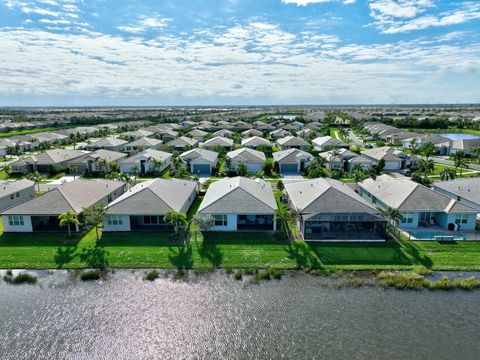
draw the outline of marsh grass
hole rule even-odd
[[[160,277],[160,273],[156,270],[149,271],[146,275],[145,279],[149,281],[153,281]]]
[[[80,276],[80,279],[83,281],[88,281],[99,280],[101,275],[100,271],[96,270],[90,270],[92,271],[87,271],[83,272]]]
[[[467,290],[480,289],[480,280],[473,277],[463,278],[456,278],[450,279],[445,276],[443,276],[436,280],[426,279],[424,276],[414,272],[406,272],[396,273],[381,271],[375,278],[376,283],[380,286],[387,288],[395,288],[401,290],[406,289],[419,290],[423,289],[436,290],[451,290],[458,289]]]
[[[34,275],[29,274],[25,273],[21,273],[15,276],[10,272],[10,275],[7,271],[7,274],[3,278],[4,281],[10,284],[21,284],[25,283],[29,284],[33,284],[37,283],[37,277]]]

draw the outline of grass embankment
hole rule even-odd
[[[74,238],[69,240],[66,234],[48,233],[42,234],[0,234],[0,268],[6,269],[19,268],[44,269],[55,268],[97,268],[101,267],[122,268],[207,269],[212,268],[233,268],[318,269],[335,270],[340,269],[365,270],[378,269],[403,270],[417,268],[423,268],[435,270],[480,270],[480,242],[461,242],[445,244],[434,242],[398,242],[392,241],[384,243],[321,243],[309,244],[302,241],[284,242],[273,239],[269,234],[257,233],[211,233],[205,241],[200,233],[195,233],[188,244],[170,241],[168,234],[162,233],[104,233],[98,244],[95,240],[95,230],[82,234],[77,234]]]

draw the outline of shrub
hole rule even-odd
[[[9,275],[7,271],[7,274],[3,278],[5,282],[12,284],[21,284],[23,283],[34,284],[37,282],[37,278],[35,275],[31,275],[26,273],[21,273],[16,276]]]
[[[245,276],[246,275],[253,275],[255,272],[255,270],[250,268],[246,269],[244,271]]]
[[[271,276],[272,276],[273,280],[274,279],[280,280],[282,278],[282,274],[281,270],[275,269],[270,269],[269,271]]]
[[[241,280],[243,276],[243,271],[241,270],[237,270],[234,275],[235,280]]]
[[[160,273],[156,270],[151,270],[153,271],[148,272],[145,278],[145,279],[149,281],[153,281],[158,278],[159,278]]]
[[[90,271],[87,271],[82,273],[80,277],[82,281],[89,281],[96,280],[100,279],[100,271],[94,270]]]
[[[233,269],[231,267],[227,267],[225,268],[226,274],[232,274],[233,273]]]

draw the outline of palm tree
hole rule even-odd
[[[39,184],[42,179],[42,177],[38,171],[34,171],[26,176],[27,179],[32,181],[38,186],[37,191],[40,191]]]
[[[237,166],[236,172],[238,176],[246,176],[248,172],[247,167],[244,163],[239,163]]]
[[[107,166],[108,160],[102,157],[97,160],[97,166],[99,167],[100,171],[107,171]]]
[[[388,225],[393,227],[398,225],[399,223],[403,218],[403,217],[398,209],[389,207],[386,209],[379,209],[379,212],[382,217],[387,220]]]
[[[177,234],[179,227],[179,226],[184,225],[185,227],[188,223],[187,219],[187,215],[185,213],[179,212],[173,210],[169,210],[171,211],[166,212],[164,217],[164,221],[170,224],[174,227],[174,230]]]
[[[120,175],[119,173],[117,177],[116,175],[116,179],[118,179],[125,183],[125,186],[127,191],[132,183],[132,179],[128,173],[121,173]]]
[[[440,173],[440,177],[442,181],[446,181],[455,179],[456,175],[456,171],[450,168],[445,167]]]
[[[423,153],[427,160],[433,155],[436,153],[436,149],[433,143],[431,142],[427,142],[422,148]]]
[[[456,157],[457,153],[456,153],[454,158],[455,166],[456,168],[460,168],[460,176],[462,176],[463,170],[465,168],[469,168],[468,161],[463,157]]]
[[[337,148],[330,151],[330,170],[333,170],[334,168],[332,164],[333,163],[334,163],[336,158],[340,158],[340,159],[341,161],[341,157],[340,157],[341,153],[339,149]]]
[[[478,164],[479,162],[480,164],[480,146],[478,146],[471,149],[471,151],[472,155],[476,156]]]
[[[427,178],[427,173],[431,172],[434,170],[435,164],[433,160],[429,159],[420,159],[419,164],[419,170],[424,172],[424,177]]]
[[[2,167],[2,171],[5,173],[5,177],[8,178],[12,172],[12,167],[9,165],[7,164]]]
[[[80,224],[77,213],[71,210],[68,210],[68,211],[59,215],[58,219],[60,220],[59,224],[61,227],[65,225],[67,225],[68,231],[68,235],[69,239],[71,237],[71,233],[70,224],[80,225],[78,224]]]
[[[134,180],[136,183],[136,179],[138,172],[139,169],[137,165],[133,165],[131,168],[131,170],[134,174]]]
[[[73,174],[75,180],[75,175],[78,171],[78,170],[77,166],[73,165],[70,165],[69,168],[69,173],[72,174]]]
[[[164,162],[163,161],[152,158],[152,166],[155,173],[159,173],[160,171],[160,170],[164,164]]]
[[[297,212],[293,209],[289,207],[281,204],[275,212],[275,221],[280,224],[281,230],[281,232],[285,234],[289,239],[291,235],[289,224],[290,222],[295,220],[298,216]]]
[[[352,175],[356,185],[356,190],[358,193],[358,183],[361,181],[365,180],[368,176],[366,172],[363,169],[360,164],[355,164],[358,165],[359,165],[361,169],[359,171],[358,169],[352,172]]]

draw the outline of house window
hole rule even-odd
[[[227,215],[223,214],[220,215],[216,215],[214,216],[215,220],[215,226],[228,226]]]
[[[413,219],[414,215],[413,213],[404,213],[401,221],[402,224],[408,223],[409,224],[413,223]]]
[[[24,220],[23,216],[14,215],[12,216],[8,216],[8,221],[10,226],[24,226]]]
[[[17,198],[20,196],[19,192],[18,192],[15,194]]]
[[[118,226],[119,225],[123,225],[123,220],[121,216],[119,215],[109,215],[108,218],[108,225]]]
[[[466,224],[468,221],[468,214],[456,214],[455,221],[456,224]]]
[[[11,194],[10,197],[10,199],[14,199],[14,194]]]

